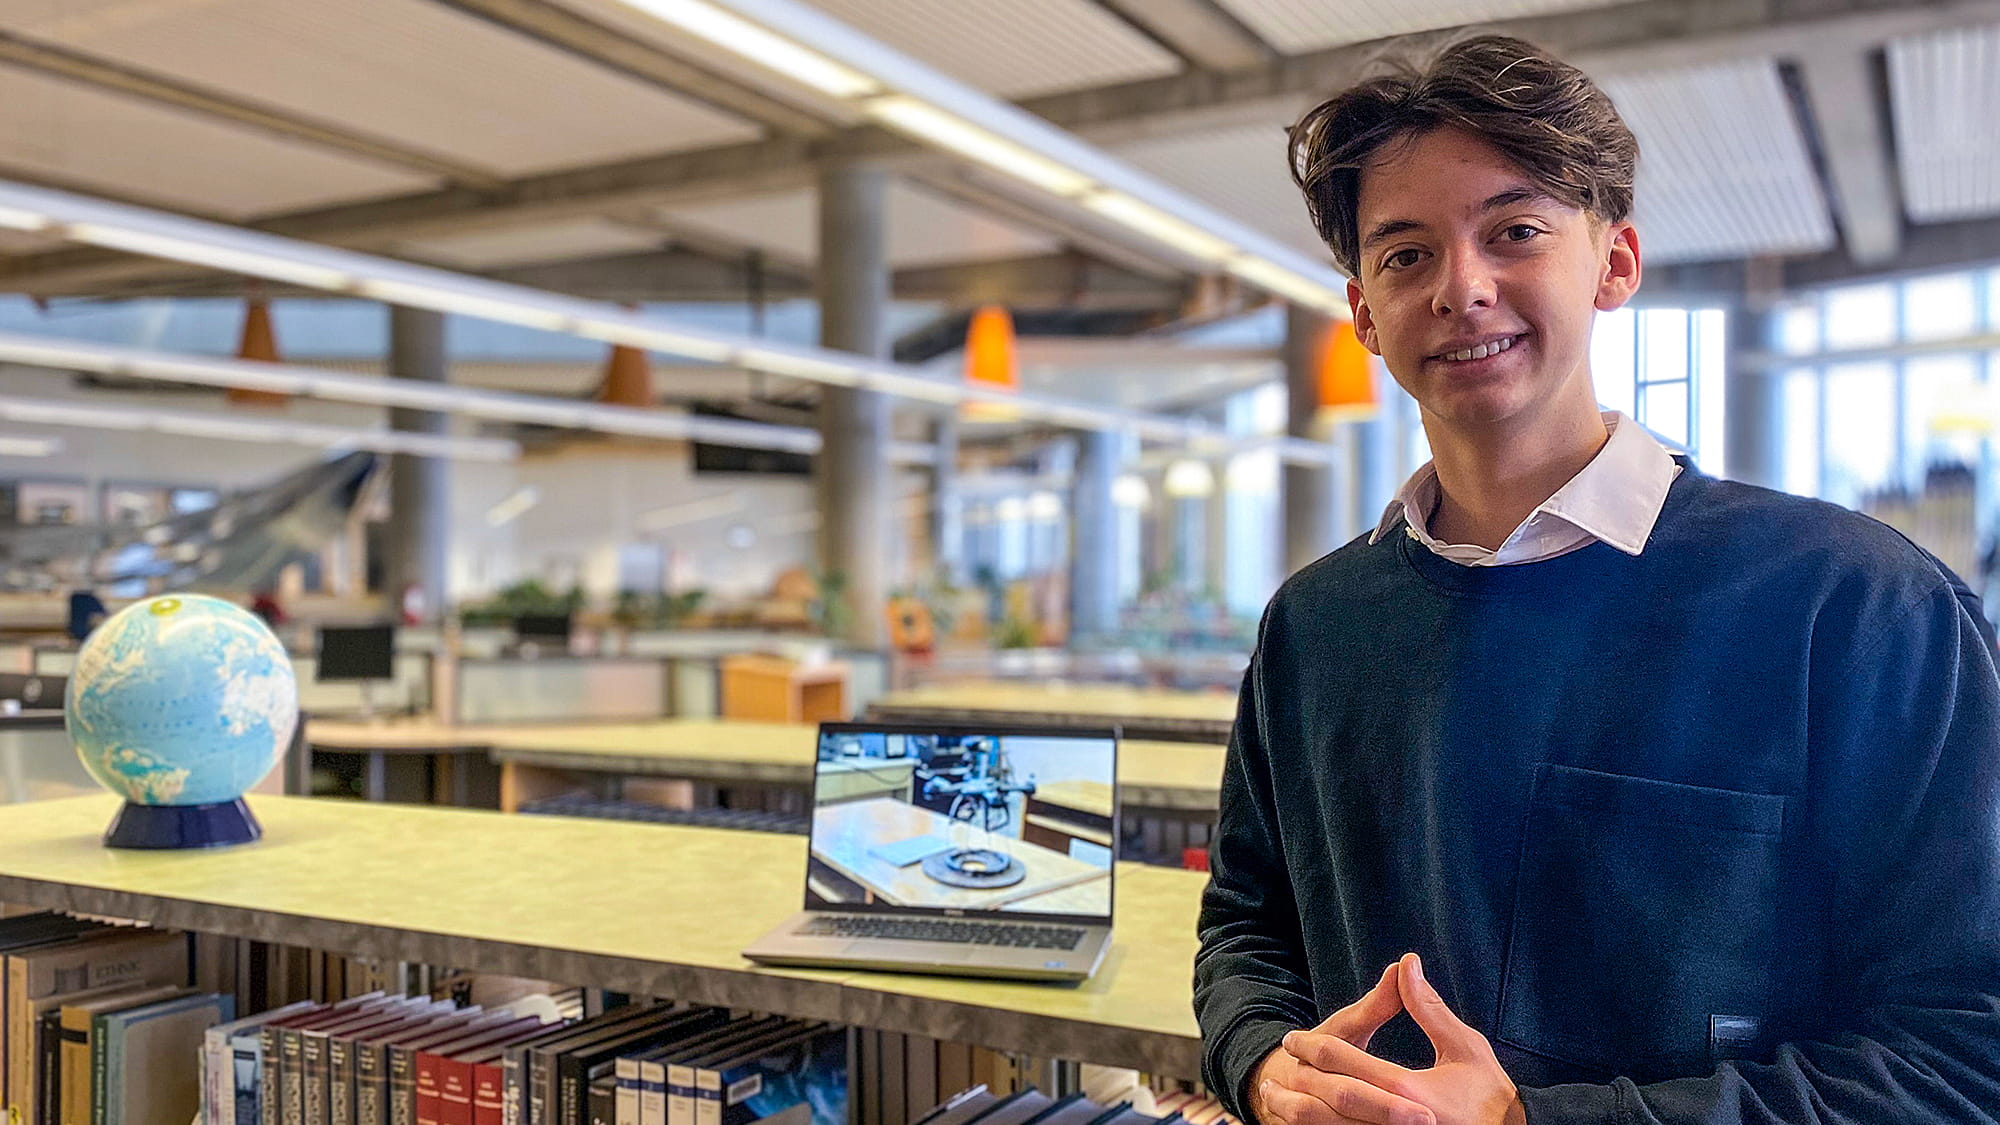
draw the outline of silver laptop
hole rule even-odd
[[[1026,979],[1083,980],[1095,971],[1111,943],[1118,816],[1115,731],[840,723],[820,726],[804,910],[744,951],[751,960],[777,965],[830,966]]]

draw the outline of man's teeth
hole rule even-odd
[[[1509,337],[1499,341],[1478,345],[1473,348],[1445,354],[1442,358],[1453,361],[1463,361],[1485,358],[1510,348],[1519,337]]]

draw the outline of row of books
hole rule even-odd
[[[845,1119],[845,1029],[711,1008],[635,1003],[580,1021],[551,1020],[552,1010],[453,1008],[450,1001],[376,994],[330,1004],[303,1002],[208,1029],[201,1048],[204,1125],[743,1125],[781,1116],[787,1125],[840,1125]]]
[[[1211,1097],[1184,1092],[1166,1095],[1151,1105],[1140,1104],[1151,1099],[1122,1100],[1109,1104],[1093,1099],[1082,1091],[1057,1098],[1029,1086],[1009,1094],[997,1094],[981,1084],[957,1094],[918,1119],[913,1125],[1226,1125],[1234,1125]]]
[[[194,1116],[197,1085],[183,1049],[209,1024],[233,1016],[233,999],[188,988],[191,946],[185,934],[52,913],[26,913],[0,920],[0,1090],[10,1123],[69,1123],[73,1125],[151,1125],[156,1106],[184,1106],[179,1122]]]

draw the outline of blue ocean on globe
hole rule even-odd
[[[225,600],[200,595],[175,595],[138,601],[105,621],[84,644],[68,683],[65,711],[67,732],[86,769],[107,789],[141,805],[204,805],[235,800],[265,776],[291,741],[298,718],[296,681],[286,650],[261,619]]]

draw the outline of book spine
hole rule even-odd
[[[105,1125],[108,1087],[105,1030],[104,1022],[101,1017],[93,1017],[93,1027],[90,1046],[91,1054],[91,1125]]]
[[[355,1125],[386,1125],[383,1110],[385,1095],[382,1070],[386,1048],[381,1044],[361,1043],[355,1045],[354,1072]]]
[[[472,1125],[502,1125],[504,1118],[504,1092],[502,1066],[498,1062],[479,1063],[473,1066],[472,1109]]]
[[[694,1069],[690,1066],[675,1064],[667,1068],[667,1125],[693,1125],[694,1115]]]
[[[719,1071],[703,1068],[695,1071],[694,1125],[720,1125],[722,1091]]]
[[[231,1038],[231,1077],[234,1107],[234,1125],[259,1125],[260,1119],[259,1093],[262,1079],[260,1031]]]
[[[39,1086],[38,1112],[35,1121],[38,1125],[51,1125],[59,1120],[61,1112],[61,1044],[60,1007],[55,1007],[44,1013],[40,1019],[37,1044],[37,1067]]]
[[[386,1105],[389,1125],[414,1125],[416,1082],[415,1051],[407,1048],[392,1046],[387,1050],[388,1074]]]
[[[438,1071],[438,1125],[473,1125],[473,1068],[472,1063],[446,1058],[440,1060]]]
[[[644,1062],[640,1066],[639,1125],[666,1125],[667,1111],[667,1071],[664,1063]]]
[[[526,1111],[524,1125],[555,1125],[555,1120],[550,1114],[551,1100],[548,1087],[550,1081],[551,1061],[546,1051],[530,1049],[525,1060],[526,1079],[524,1084],[526,1096]]]
[[[614,1065],[615,1085],[613,1119],[615,1125],[638,1125],[640,1073],[641,1064],[634,1058],[619,1058]]]
[[[557,1113],[554,1119],[555,1125],[587,1125],[589,1087],[584,1074],[584,1063],[580,1057],[562,1056],[555,1063]]]
[[[304,1125],[303,1031],[286,1028],[280,1035],[280,1053],[281,1125]]]
[[[81,1030],[71,1027],[62,1030],[61,1062],[63,1095],[58,1125],[90,1125],[91,1076],[89,1034],[87,1028]]]
[[[352,1104],[352,1061],[353,1045],[349,1039],[331,1038],[327,1045],[328,1090],[327,1095],[327,1120],[330,1125],[355,1125]]]
[[[280,1069],[280,1040],[283,1029],[267,1026],[259,1030],[259,1088],[258,1101],[259,1125],[281,1125],[282,1087]]]
[[[15,1055],[22,1036],[17,1030],[25,1023],[27,1017],[29,986],[29,967],[26,958],[7,957],[7,985],[3,1007],[4,1024],[0,1031],[4,1031],[4,1065],[0,1065],[0,1083],[4,1083],[4,1093],[10,1123],[24,1120],[24,1112],[18,1100],[20,1093],[16,1088],[20,1067]]]
[[[587,1125],[615,1125],[615,1083],[600,1080],[591,1084],[587,1096],[588,1109],[587,1116]]]
[[[110,1022],[97,1038],[104,1039],[105,1079],[103,1098],[93,1110],[105,1125],[122,1125],[124,1062],[124,1032],[122,1026]]]
[[[414,1122],[418,1125],[441,1125],[441,1104],[442,1078],[439,1065],[440,1056],[427,1052],[421,1052],[416,1055],[415,1065]]]
[[[327,1036],[307,1033],[302,1039],[302,1100],[305,1125],[328,1125],[327,1106]]]
[[[525,1125],[524,1100],[524,1066],[525,1048],[509,1048],[503,1055],[501,1067],[502,1097],[501,1125]]]

